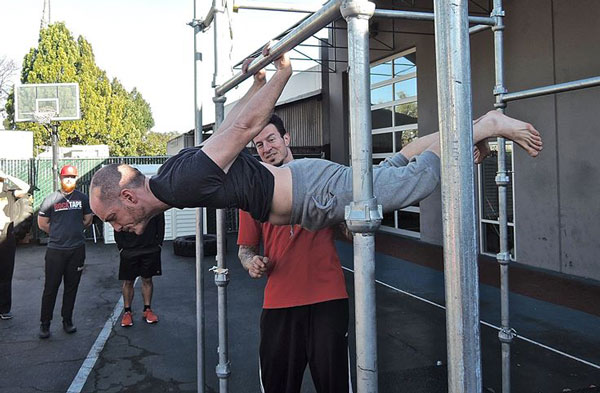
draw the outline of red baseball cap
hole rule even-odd
[[[60,171],[60,176],[78,176],[78,173],[77,168],[71,165],[64,165]]]

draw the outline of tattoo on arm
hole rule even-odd
[[[255,255],[258,255],[258,247],[256,246],[248,246],[240,245],[239,247],[238,256],[241,262],[243,267],[247,270],[249,269],[249,264],[252,259]]]

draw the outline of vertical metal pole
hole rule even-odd
[[[447,337],[448,355],[448,385],[450,393],[473,393],[482,391],[479,324],[479,304],[476,231],[475,192],[473,173],[472,99],[471,94],[470,55],[468,24],[468,0],[457,0],[450,2],[443,0],[434,0],[439,124],[441,135],[442,210],[444,233],[444,257]]]
[[[507,192],[507,187],[510,181],[506,168],[506,147],[504,138],[500,137],[497,139],[498,149],[498,171],[495,179],[498,189],[499,233],[500,250],[496,257],[500,267],[501,303],[501,329],[498,334],[501,345],[502,371],[502,393],[510,393],[510,346],[516,333],[509,325],[509,274],[508,267],[510,260],[510,254],[508,246]],[[504,85],[503,35],[504,26],[503,21],[504,13],[501,0],[494,0],[494,6],[491,16],[495,18],[496,23],[492,28],[494,35],[495,63],[495,80],[494,94],[496,98],[495,108],[503,113],[506,106],[503,96],[507,91]]]
[[[204,356],[205,338],[204,332],[205,326],[204,293],[204,277],[203,258],[204,254],[203,239],[203,208],[196,208],[196,223],[195,227],[196,241],[195,249],[196,261],[196,310],[197,344],[197,393],[203,393],[205,390],[205,360]],[[202,141],[202,83],[201,79],[202,71],[202,58],[200,37],[201,31],[199,20],[200,12],[200,4],[201,0],[193,0],[194,16],[192,24],[194,31],[194,91],[195,125],[195,145],[199,145]]]
[[[54,187],[54,191],[60,190],[60,182],[58,168],[59,154],[58,131],[58,124],[50,124],[51,133],[52,155],[52,168]]]
[[[357,393],[378,392],[377,360],[377,343],[375,285],[375,263],[374,259],[375,245],[374,233],[380,225],[382,217],[382,210],[373,194],[372,147],[370,100],[369,35],[369,20],[375,11],[375,5],[367,0],[346,0],[342,5],[340,10],[348,25],[348,55],[350,124],[353,178],[353,201],[346,209],[346,220],[348,227],[353,233],[355,281],[356,347],[357,357]]]
[[[225,243],[226,227],[225,229],[226,217],[225,210],[219,208],[216,215],[217,247],[217,255],[216,257],[217,265],[214,270],[215,274],[215,283],[218,287],[218,327],[219,345],[218,350],[219,358],[219,362],[216,368],[216,373],[219,379],[219,393],[228,393],[228,380],[230,373],[230,364],[228,356],[228,332],[227,309],[227,286],[229,282],[229,277],[225,259],[226,253]],[[226,43],[224,39],[225,35],[226,24],[224,10],[226,0],[213,0],[214,16],[213,22],[214,26],[214,63],[213,88],[220,82],[219,77],[223,67],[226,66],[226,61],[221,61],[225,48],[221,47]],[[219,131],[219,128],[224,118],[224,104],[226,100],[224,96],[218,96],[213,99],[215,106],[215,133]]]
[[[225,210],[219,209],[217,212],[217,220],[216,224],[217,230],[217,255],[216,257],[217,265],[213,270],[215,273],[215,283],[218,288],[218,327],[219,345],[218,350],[219,358],[219,362],[216,368],[216,373],[219,379],[219,393],[228,393],[228,380],[230,373],[230,363],[228,357],[228,332],[227,309],[227,286],[229,282],[229,277],[225,259],[226,252],[225,243],[225,223],[226,219]],[[215,118],[215,132],[218,132],[218,128],[222,122],[224,117],[224,107],[225,97],[222,96],[214,98],[216,115]]]

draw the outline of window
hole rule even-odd
[[[495,180],[497,172],[497,156],[494,154],[485,159],[483,163],[479,166],[479,202],[480,220],[480,248],[482,254],[494,256],[500,251],[499,228],[499,214],[498,189]],[[512,141],[506,141],[506,168],[509,178],[509,183],[507,186],[507,210],[508,232],[508,248],[512,259],[516,259],[515,246],[516,233],[514,222],[514,207],[513,203],[514,199],[513,184],[513,145]],[[497,152],[497,143],[494,141],[489,143],[492,151]]]
[[[414,48],[371,64],[370,76],[371,92],[370,99],[371,106],[373,153],[373,164],[375,165],[399,151],[408,143],[418,137],[417,84],[416,50]],[[418,238],[420,237],[420,211],[419,204],[384,215],[381,229]]]

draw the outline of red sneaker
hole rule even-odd
[[[149,324],[157,323],[158,321],[158,317],[157,315],[153,313],[152,309],[148,308],[147,310],[143,312],[143,319]]]
[[[122,318],[121,325],[123,327],[129,327],[133,325],[132,313],[128,311],[124,313]]]

